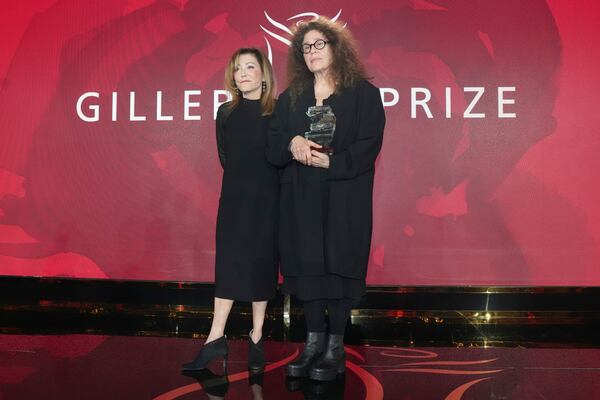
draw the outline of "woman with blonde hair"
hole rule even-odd
[[[288,55],[288,88],[280,96],[269,127],[268,160],[281,169],[280,238],[281,272],[284,278],[283,291],[294,295],[302,301],[307,325],[307,339],[303,352],[287,366],[286,373],[292,377],[306,377],[323,381],[332,380],[345,371],[343,335],[352,307],[364,293],[372,230],[372,194],[376,160],[382,145],[385,117],[379,90],[368,81],[354,40],[349,30],[340,24],[321,17],[296,27]],[[326,114],[329,125],[335,115],[335,127],[333,140],[327,149],[306,137],[305,132],[311,131],[311,118],[316,106],[330,106],[319,109]]]
[[[219,160],[224,170],[217,218],[216,235],[215,284],[214,314],[210,331],[202,349],[194,361],[183,365],[183,372],[194,372],[205,368],[211,360],[222,357],[226,368],[228,347],[224,330],[234,300],[252,302],[253,326],[249,339],[248,365],[250,370],[261,370],[265,363],[262,332],[267,302],[275,296],[277,281],[278,255],[277,243],[278,235],[279,170],[267,162],[265,156],[268,123],[275,106],[275,88],[273,71],[270,63],[263,53],[254,48],[241,48],[231,56],[225,72],[225,86],[232,94],[232,100],[219,107],[216,120],[216,135]]]

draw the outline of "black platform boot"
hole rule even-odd
[[[311,367],[309,371],[309,377],[314,380],[321,381],[331,381],[336,379],[337,375],[345,372],[345,353],[343,339],[343,335],[329,335],[327,345],[324,353]]]
[[[249,335],[248,362],[248,367],[249,371],[253,373],[262,371],[264,369],[265,363],[264,346],[263,337],[256,343],[253,342],[251,335],[252,335],[252,330]]]
[[[307,335],[305,347],[302,353],[288,364],[286,367],[286,375],[289,377],[305,377],[308,375],[308,371],[313,362],[315,362],[321,355],[325,347],[325,342],[326,336],[325,332],[308,332]]]
[[[196,357],[193,361],[182,365],[182,373],[186,374],[197,372],[203,369],[207,368],[208,364],[214,359],[219,357],[223,357],[223,369],[226,370],[228,351],[228,346],[225,335],[204,345]]]

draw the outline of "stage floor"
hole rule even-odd
[[[344,378],[326,385],[310,381],[285,380],[283,365],[296,355],[300,348],[298,343],[268,341],[265,345],[268,364],[264,374],[249,376],[246,367],[247,341],[231,340],[227,380],[218,377],[223,368],[218,362],[211,368],[216,376],[204,374],[196,379],[180,375],[180,364],[194,358],[202,340],[164,337],[77,335],[0,335],[0,399],[202,399],[211,398],[242,399],[337,399],[465,399],[600,399],[600,349],[556,349],[444,347],[420,348],[357,346],[347,346],[347,371]]]

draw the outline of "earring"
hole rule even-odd
[[[239,88],[235,87],[235,91],[238,96],[239,96],[241,92],[240,92]]]
[[[262,81],[262,93],[266,92],[267,88],[267,85],[265,81]]]

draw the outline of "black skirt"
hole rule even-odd
[[[294,294],[299,300],[304,301],[323,299],[336,299],[349,298],[358,301],[364,294],[366,290],[365,280],[345,277],[333,274],[324,274],[326,275],[294,277],[285,277],[282,289],[283,293],[288,294]]]
[[[304,301],[323,299],[335,299],[348,298],[356,300],[360,299],[364,294],[366,290],[366,286],[365,279],[358,279],[325,272],[324,274],[318,275],[294,276],[284,276],[282,288],[283,293],[295,295],[299,300]],[[323,226],[323,231],[328,230],[326,225],[329,203],[329,183],[325,180],[321,180],[319,193],[321,193],[321,207]]]

